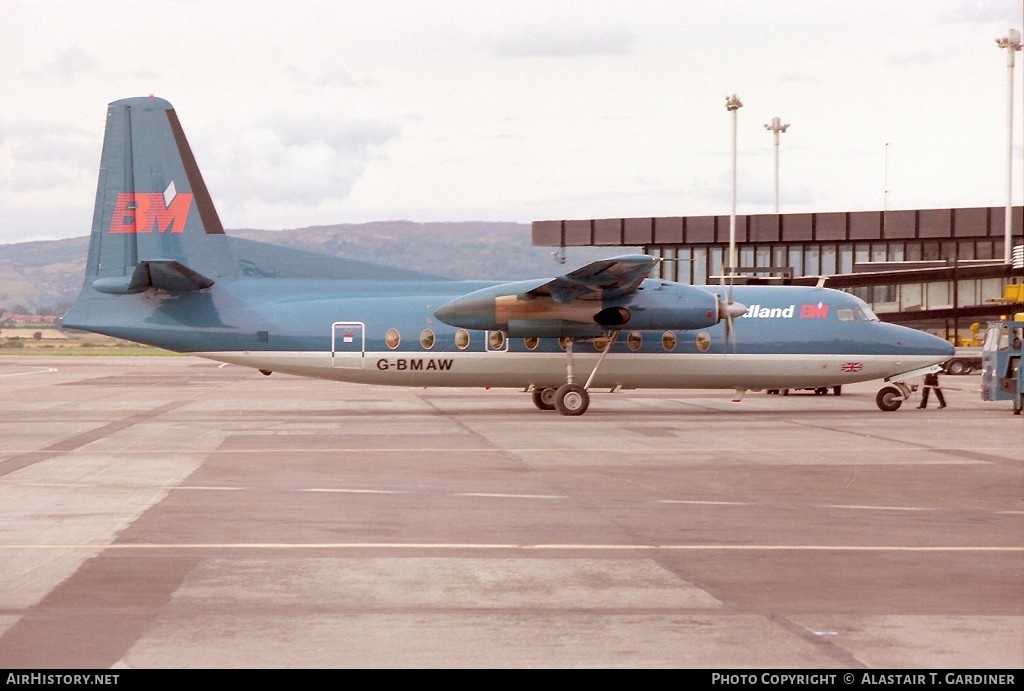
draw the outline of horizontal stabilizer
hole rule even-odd
[[[161,290],[171,292],[183,292],[196,291],[211,287],[215,281],[174,260],[147,260],[137,264],[131,277],[107,277],[96,279],[93,283],[93,288],[100,292],[112,294],[132,294],[144,292],[148,290]]]

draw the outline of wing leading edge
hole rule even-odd
[[[608,301],[634,293],[659,261],[655,258],[647,255],[626,255],[618,257],[596,261],[552,280],[526,293],[534,297],[549,296],[556,302],[566,304],[578,299]]]

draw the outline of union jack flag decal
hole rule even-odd
[[[851,362],[849,363],[845,363],[841,365],[841,371],[849,373],[858,372],[862,370],[862,363],[856,362]]]

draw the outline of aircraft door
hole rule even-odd
[[[344,322],[340,321],[332,323],[332,366],[339,368],[359,369],[363,368],[365,349],[365,325],[361,322]]]

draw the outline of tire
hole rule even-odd
[[[568,416],[579,416],[584,414],[589,406],[589,395],[583,387],[577,384],[565,384],[555,392],[554,401],[555,408],[563,415]]]
[[[828,387],[819,387],[814,390],[814,394],[817,395],[827,395],[828,391]]]
[[[535,406],[539,409],[545,411],[550,411],[555,409],[555,398],[556,390],[551,388],[535,388],[532,393],[532,399]]]
[[[946,370],[950,375],[960,375],[965,374],[970,370],[962,360],[953,360],[947,363]]]
[[[841,394],[841,385],[838,385],[833,388],[833,392],[835,396],[840,396]]]
[[[884,386],[876,393],[876,404],[880,410],[887,412],[892,412],[898,410],[901,406],[903,402],[903,396],[901,391],[895,386]]]

